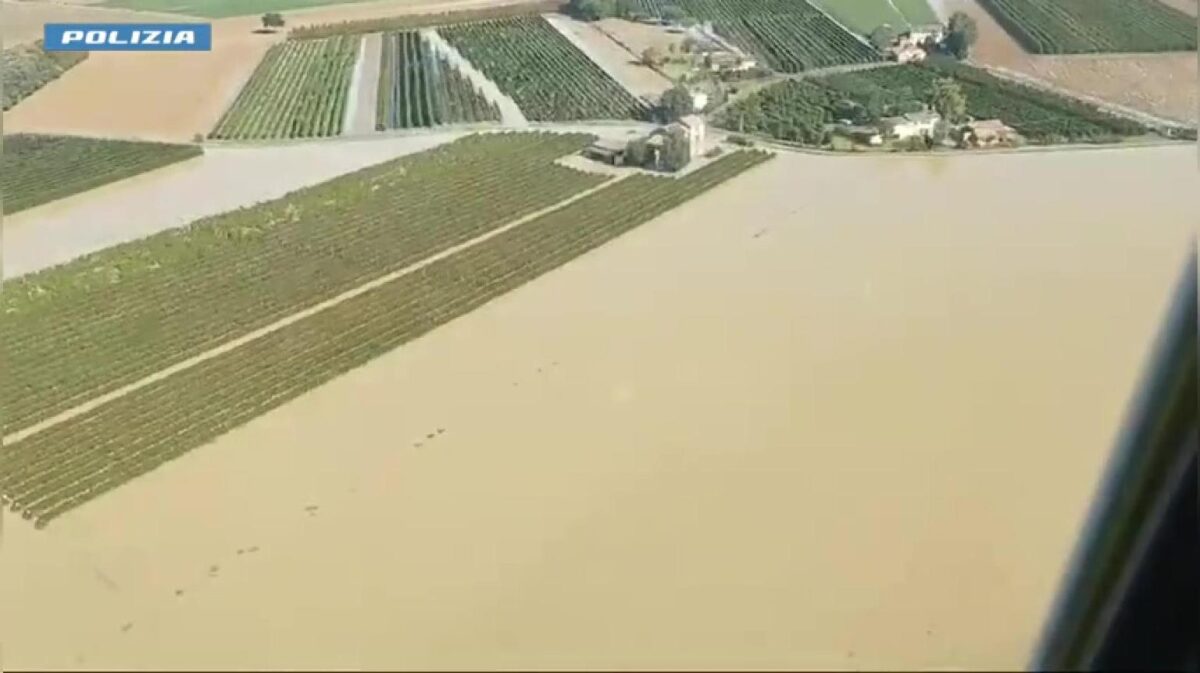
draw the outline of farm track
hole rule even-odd
[[[222,354],[214,356],[13,443],[0,456],[0,489],[8,503],[40,526],[98,496],[395,347],[421,335],[553,269],[769,158],[766,153],[737,151],[680,179],[637,175],[597,189],[467,247],[343,300]]]
[[[555,158],[580,149],[590,136],[545,134],[473,136],[433,150],[380,164],[253,208],[227,213],[102,252],[7,283],[3,306],[11,318],[0,325],[3,352],[12,364],[0,388],[6,410],[5,431],[23,428],[310,305],[558,201],[597,183],[602,178],[553,165]]]

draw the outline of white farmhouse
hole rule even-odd
[[[889,136],[902,140],[910,138],[931,135],[936,125],[940,120],[940,116],[934,111],[922,111],[895,117],[886,117],[880,120],[881,129]]]
[[[680,118],[678,123],[684,130],[687,134],[691,157],[695,158],[703,153],[706,139],[706,124],[704,118],[698,115],[687,115]]]

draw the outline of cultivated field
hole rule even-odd
[[[67,74],[4,115],[5,132],[20,132],[146,139],[169,141],[190,141],[197,136],[207,136],[223,116],[271,46],[287,38],[286,33],[262,34],[254,32],[261,27],[259,15],[213,20],[214,39],[212,52],[159,53],[148,59],[143,53],[97,52]],[[374,2],[342,4],[288,12],[286,18],[289,27],[500,6],[506,0],[381,0]],[[92,8],[41,3],[21,2],[34,14],[47,7],[67,13],[61,20],[72,20],[69,11],[84,11]],[[159,21],[163,15],[147,15],[139,20]],[[88,20],[102,20],[81,13]]]
[[[1195,17],[1168,6],[1157,0],[980,0],[981,5],[1030,52],[1048,54],[1071,53],[1193,51],[1197,50],[1197,31]]]
[[[53,522],[40,532],[7,512],[0,591],[10,609],[0,610],[6,666],[16,670],[714,670],[1019,670],[1026,665],[1162,315],[1163,301],[1195,232],[1195,148],[1175,147],[929,157],[820,157],[786,152],[701,197]]]
[[[271,48],[232,106],[210,134],[213,138],[235,140],[322,137],[340,134],[343,127],[351,78],[361,42],[358,36],[341,36],[323,39],[285,42]]]
[[[376,115],[376,130],[419,127],[462,122],[500,121],[500,109],[484,97],[462,73],[434,51],[429,43],[416,30],[383,34],[382,39],[381,62]]]
[[[878,60],[875,50],[848,33],[805,0],[662,0],[639,0],[641,8],[652,15],[661,16],[664,7],[679,6],[689,15],[697,19],[712,21],[717,32],[777,71],[792,73],[817,68]]]
[[[32,44],[17,45],[3,50],[0,54],[0,90],[2,109],[6,111],[15,105],[87,58],[87,52],[46,52],[39,41]]]
[[[562,121],[592,119],[641,119],[647,114],[645,106],[622,87],[541,17],[523,17],[451,26],[437,30],[441,36],[515,101],[527,119],[535,121]]]
[[[6,299],[5,347],[16,364],[15,382],[4,381],[9,430],[66,405],[82,402],[119,383],[176,363],[192,349],[210,347],[379,276],[435,254],[603,180],[548,163],[547,159],[583,142],[576,136],[497,137],[470,140],[430,163],[407,208],[397,201],[397,181],[418,182],[421,166],[375,168],[329,187],[237,214],[237,227],[192,227],[188,246],[176,234],[120,250],[123,263],[101,278],[95,272],[99,258],[20,281],[16,299]],[[767,154],[741,151],[679,178],[632,177],[391,281],[8,445],[0,460],[0,491],[12,506],[42,524],[303,393],[513,289],[764,160]],[[74,350],[84,371],[43,360],[44,355]],[[531,143],[530,151],[512,151],[497,159],[497,143]],[[438,182],[462,186],[471,195],[435,194]],[[344,218],[328,216],[354,206],[356,224],[348,235]],[[322,246],[311,227],[319,221],[326,238]],[[502,199],[484,184],[489,175],[497,182]],[[540,179],[528,188],[516,182],[533,174]],[[189,279],[207,287],[186,286]]]
[[[669,33],[661,28],[619,19],[611,19],[599,21],[582,21],[562,14],[545,16],[546,20],[592,60],[598,64],[623,87],[635,95],[651,102],[657,102],[663,93],[674,85],[673,81],[656,70],[642,63],[641,56],[644,50],[634,50],[628,43],[618,42],[621,38],[608,31],[603,24],[619,23],[653,30],[662,36],[656,42],[664,54],[669,53],[669,44],[682,41],[680,35]]]
[[[1149,113],[1193,124],[1197,123],[1200,112],[1200,88],[1195,85],[1200,76],[1195,53],[1118,54],[1087,54],[1059,56],[1029,54],[974,0],[945,0],[949,10],[966,12],[978,22],[980,38],[972,51],[972,60],[983,64],[1001,67],[1039,79],[1070,92],[1098,98]]]
[[[868,35],[875,29],[884,24],[890,25],[898,30],[913,25],[936,23],[938,19],[926,0],[809,0],[815,5],[823,9],[848,28],[864,35]]]
[[[208,145],[202,156],[3,218],[3,275],[8,280],[53,267],[108,248],[187,225],[200,219],[247,208],[373,165],[433,148],[463,136],[465,132],[451,128],[419,134],[375,138],[368,142],[358,139],[336,139],[307,143],[268,143]]]
[[[12,433],[208,348],[445,248],[598,183],[599,177],[555,166],[554,159],[583,147],[587,135],[475,136],[426,152],[368,168],[253,208],[235,211],[78,259],[72,263],[7,282],[3,303],[8,319],[2,328],[12,367],[4,379],[5,429]]]
[[[197,146],[14,134],[5,136],[3,151],[0,155],[0,193],[3,197],[3,212],[8,215],[42,204],[200,155],[203,151]]]
[[[757,92],[727,108],[716,123],[732,130],[758,133],[784,140],[809,144],[824,144],[828,139],[823,126],[846,114],[838,111],[843,101],[852,101],[864,112],[871,104],[880,105],[877,116],[895,115],[920,109],[937,77],[954,77],[966,94],[968,115],[979,119],[998,118],[1014,128],[1029,142],[1036,144],[1076,142],[1115,142],[1124,137],[1147,134],[1149,130],[1137,123],[1105,113],[1088,104],[999,79],[981,70],[949,62],[925,65],[910,65],[869,70],[798,81],[786,81]]]

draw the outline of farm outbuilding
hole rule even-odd
[[[627,145],[626,141],[620,140],[600,138],[584,149],[583,154],[591,159],[615,166],[624,165]]]
[[[1017,134],[1015,130],[997,119],[989,119],[985,120],[977,120],[970,123],[964,128],[963,141],[965,145],[976,147],[991,147],[1006,144],[1011,144],[1017,140]]]

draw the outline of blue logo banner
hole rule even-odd
[[[47,51],[210,51],[212,46],[212,26],[207,23],[45,23],[43,49]]]

